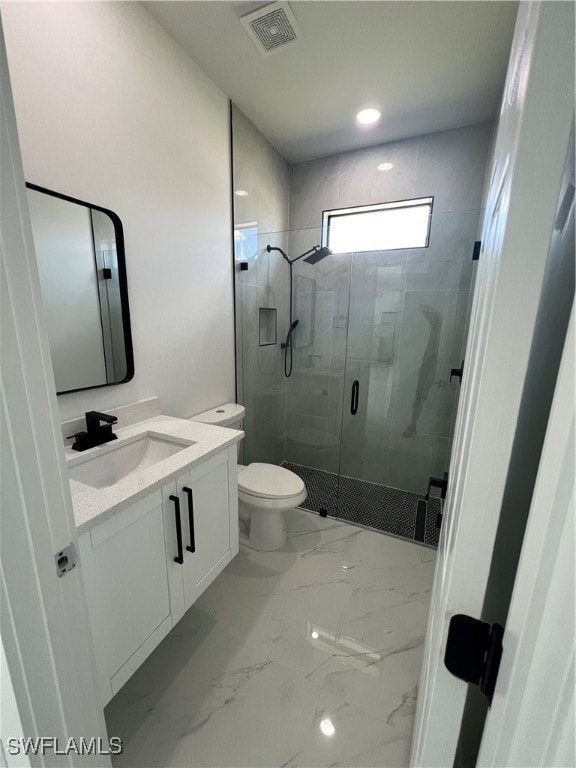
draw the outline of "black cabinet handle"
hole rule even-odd
[[[188,498],[189,523],[190,531],[190,545],[186,547],[186,550],[193,553],[196,551],[195,544],[194,514],[193,492],[190,487],[183,487],[182,490],[187,494]]]
[[[352,385],[351,404],[350,411],[352,415],[356,415],[358,409],[359,395],[359,381],[355,379]]]
[[[183,564],[182,534],[180,512],[180,500],[178,496],[170,495],[169,499],[174,502],[175,508],[175,520],[177,541],[178,555],[174,558],[174,562],[181,564]]]

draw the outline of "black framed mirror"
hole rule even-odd
[[[58,395],[128,382],[133,378],[134,368],[122,221],[113,211],[27,182],[28,202],[44,306],[47,320],[51,354]]]

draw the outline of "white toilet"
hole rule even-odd
[[[287,539],[284,511],[299,505],[307,498],[307,493],[303,480],[294,473],[276,465],[264,463],[253,463],[246,466],[238,465],[238,483],[239,515],[249,529],[249,544],[256,549],[266,551],[278,550],[285,545]],[[192,417],[191,420],[235,429],[242,429],[245,410],[243,406],[235,403],[227,403]]]

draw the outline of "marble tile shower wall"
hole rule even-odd
[[[434,212],[428,249],[335,255],[313,266],[298,262],[294,269],[297,306],[301,321],[294,339],[294,373],[285,383],[285,460],[421,493],[430,474],[440,474],[448,468],[459,388],[457,381],[449,382],[450,368],[459,366],[466,339],[474,268],[471,256],[473,241],[477,239],[483,188],[492,124],[484,124],[338,155],[290,166],[290,253],[298,254],[320,240],[322,210],[434,195]],[[350,416],[349,400],[353,380],[360,382],[360,401],[357,415]],[[380,163],[391,163],[393,168],[385,172],[376,170]],[[306,327],[306,314],[313,318],[313,331]]]
[[[260,461],[279,463],[283,460],[283,442],[285,403],[285,392],[283,368],[280,345],[288,320],[287,292],[286,288],[287,266],[279,253],[266,253],[266,245],[270,243],[287,250],[287,233],[266,234],[258,235],[258,252],[254,259],[250,261],[248,270],[240,272],[240,284],[242,311],[241,345],[242,365],[242,402],[246,408],[244,451],[244,463]],[[276,344],[259,345],[259,312],[260,308],[276,308]]]
[[[284,428],[284,392],[279,339],[276,345],[259,346],[259,307],[276,308],[278,339],[285,329],[287,318],[286,265],[278,253],[268,254],[265,247],[269,243],[287,249],[289,190],[289,165],[240,110],[233,106],[232,112],[233,130],[233,168],[234,188],[249,193],[244,196],[234,196],[234,228],[254,223],[259,234],[250,247],[247,260],[248,270],[240,270],[240,255],[236,253],[235,276],[236,308],[236,342],[237,400],[246,406],[245,436],[240,459],[245,463],[256,461],[282,461],[282,436]],[[269,237],[270,232],[279,233]]]

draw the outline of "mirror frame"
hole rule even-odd
[[[104,213],[109,216],[113,223],[116,241],[116,253],[118,265],[118,280],[121,303],[121,308],[126,365],[126,376],[120,381],[75,388],[56,392],[57,396],[87,390],[120,385],[133,379],[135,373],[129,306],[123,227],[119,216],[111,210],[43,187],[30,182],[25,182],[26,188]]]

